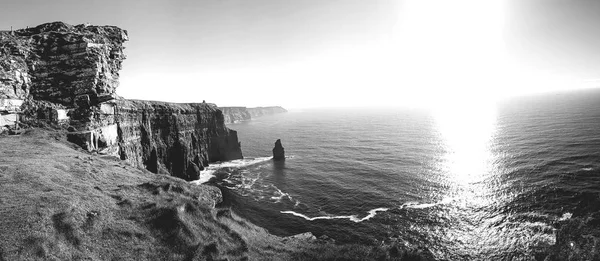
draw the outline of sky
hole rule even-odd
[[[130,41],[125,44],[127,58],[124,62],[118,94],[127,98],[184,102],[211,102],[221,106],[258,106],[281,105],[289,108],[355,106],[443,106],[543,92],[595,87],[600,74],[600,1],[590,0],[377,0],[196,0],[165,1],[88,0],[3,0],[0,16],[0,29],[20,28],[55,21],[77,24],[114,25],[129,30]]]

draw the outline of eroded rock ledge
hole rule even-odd
[[[122,62],[125,58],[123,43],[129,39],[126,31],[114,26],[69,25],[61,22],[54,22],[27,29],[0,32],[0,128],[17,128],[24,123],[32,125],[47,123],[59,125],[69,129],[69,140],[88,150],[116,156],[156,173],[166,173],[188,180],[197,179],[200,171],[211,162],[239,159],[242,155],[236,132],[225,127],[223,113],[212,103],[182,104],[148,101],[126,100],[116,94]]]

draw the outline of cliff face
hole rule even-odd
[[[121,64],[125,58],[123,43],[128,40],[127,31],[113,26],[92,26],[82,25],[72,26],[59,21],[12,32],[0,32],[0,127],[16,126],[20,122],[36,123],[42,121],[56,123],[69,128],[69,140],[91,151],[118,156],[138,166],[142,166],[155,173],[166,173],[189,180],[197,179],[200,171],[211,162],[243,158],[236,132],[225,127],[223,113],[213,104],[177,104],[158,102],[125,100],[116,95]]]
[[[117,102],[116,127],[118,138],[119,154],[122,159],[142,163],[149,170],[156,173],[169,173],[187,180],[194,180],[199,178],[199,171],[210,162],[223,161],[242,158],[240,147],[236,132],[225,127],[222,113],[214,104],[173,104],[157,102],[120,100]]]
[[[261,117],[262,116],[274,114],[287,112],[288,111],[279,106],[273,106],[271,107],[257,107],[253,108],[239,107],[219,107],[223,112],[225,120],[225,123],[233,123],[250,120],[253,118]]]

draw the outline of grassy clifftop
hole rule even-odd
[[[31,130],[19,136],[0,136],[0,256],[0,260],[368,260],[372,259],[427,260],[416,252],[407,252],[395,246],[338,245],[306,236],[284,238],[271,235],[263,229],[247,222],[227,209],[213,207],[222,199],[219,189],[209,186],[196,186],[179,179],[163,175],[159,175],[137,168],[117,159],[88,153],[65,141],[63,133],[43,130]]]

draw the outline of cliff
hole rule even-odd
[[[141,162],[149,170],[155,173],[170,173],[188,180],[194,180],[199,178],[199,171],[210,162],[223,161],[242,158],[240,147],[236,132],[225,127],[224,120],[222,113],[214,104],[173,104],[158,102],[118,100],[116,106],[118,112],[116,116],[116,127],[118,134],[119,154],[121,158],[133,162]]]
[[[218,108],[221,109],[223,113],[225,123],[234,123],[238,122],[251,120],[252,116],[251,115],[246,107],[222,107]]]
[[[263,107],[247,108],[252,118],[255,118],[263,116],[268,115],[287,112],[287,110],[279,106],[274,106],[270,107]]]
[[[287,112],[288,111],[279,106],[274,106],[270,107],[257,107],[253,108],[239,107],[219,107],[223,112],[225,120],[225,123],[234,123],[242,121],[247,121],[262,116],[274,114]]]
[[[33,28],[18,30],[11,32],[0,32],[0,64],[2,68],[0,75],[0,98],[24,100],[28,98],[47,101],[68,106],[73,104],[75,99],[85,96],[95,103],[115,97],[115,91],[118,86],[119,71],[125,57],[123,53],[123,43],[129,39],[126,31],[113,26],[91,26],[83,25],[73,26],[60,22],[43,24]]]
[[[125,57],[123,43],[129,39],[126,31],[114,26],[94,26],[82,25],[72,26],[59,21],[12,32],[0,32],[0,127],[17,129],[22,125],[54,124],[69,129],[69,140],[90,151],[117,156],[137,166],[143,167],[155,173],[166,173],[188,180],[197,179],[201,170],[211,162],[239,159],[242,155],[236,132],[225,127],[223,113],[213,104],[204,103],[192,104],[177,104],[160,102],[125,100],[116,94],[121,66]]]

